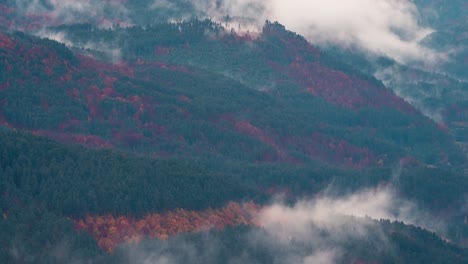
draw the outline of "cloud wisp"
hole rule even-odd
[[[387,219],[392,220],[401,220],[407,223],[415,223],[414,215],[416,207],[413,203],[398,199],[389,188],[375,188],[365,190],[342,197],[332,197],[326,196],[310,200],[300,201],[291,206],[280,202],[264,208],[260,213],[258,220],[260,224],[268,234],[268,240],[279,241],[283,247],[290,248],[292,252],[296,252],[295,248],[297,244],[302,245],[308,245],[301,254],[292,254],[283,258],[284,263],[291,261],[295,263],[336,263],[345,251],[341,241],[363,240],[367,239],[373,241],[387,251],[391,246],[385,234],[377,228],[373,220]]]
[[[227,15],[234,17],[244,17],[255,18],[258,26],[263,24],[264,20],[277,20],[288,28],[306,37],[313,44],[326,44],[330,43],[346,47],[354,47],[361,48],[374,54],[387,56],[401,63],[407,63],[415,61],[432,64],[440,60],[441,56],[434,51],[420,44],[422,39],[434,31],[419,24],[419,13],[413,2],[406,0],[351,0],[347,1],[335,0],[293,0],[289,1],[273,0],[227,0],[223,1],[195,0],[192,4],[200,13],[213,18],[222,19]]]
[[[35,35],[44,38],[50,39],[64,44],[70,48],[75,48],[82,49],[83,54],[87,54],[88,49],[91,53],[87,55],[89,55],[95,52],[102,54],[102,58],[113,63],[117,63],[121,62],[122,58],[122,52],[118,45],[114,44],[110,42],[98,41],[100,42],[87,41],[83,43],[75,43],[69,38],[65,32],[61,31],[52,31],[45,29],[43,29],[35,33]]]
[[[121,26],[128,26],[132,24],[129,18],[129,11],[126,6],[124,1],[117,0],[113,1],[87,0],[20,0],[16,0],[16,7],[20,13],[20,15],[35,15],[44,16],[48,18],[43,26],[47,26],[61,24],[90,23],[95,23],[100,26],[108,28],[113,26],[114,24],[118,24]]]
[[[358,48],[368,51],[374,54],[387,56],[400,63],[422,62],[430,65],[442,60],[444,56],[421,44],[421,40],[434,31],[420,24],[420,15],[414,3],[408,0],[293,0],[288,1],[276,0],[195,0],[175,1],[159,0],[149,1],[146,10],[137,16],[126,1],[70,0],[59,1],[57,0],[39,1],[16,0],[16,7],[26,14],[46,14],[53,21],[59,21],[63,23],[81,23],[94,21],[103,27],[109,27],[116,23],[124,26],[131,25],[131,17],[151,16],[155,14],[168,13],[176,19],[192,16],[208,17],[220,22],[224,23],[228,15],[232,20],[232,27],[237,30],[239,24],[243,30],[260,30],[266,20],[278,21],[289,29],[306,37],[311,43],[320,45],[327,44]]]
[[[288,205],[280,201],[265,207],[258,214],[257,221],[260,228],[251,230],[246,233],[237,233],[237,237],[244,249],[230,249],[226,259],[223,247],[233,245],[227,244],[218,236],[212,233],[203,234],[202,239],[197,242],[180,236],[166,241],[154,241],[146,243],[142,246],[136,245],[128,245],[120,248],[119,253],[130,262],[147,263],[184,263],[188,261],[192,263],[219,263],[220,259],[225,263],[259,263],[266,261],[273,263],[300,263],[304,264],[315,263],[329,264],[340,262],[350,257],[349,244],[362,243],[370,243],[375,251],[387,254],[392,254],[394,245],[380,225],[375,220],[383,219],[398,220],[410,224],[422,223],[423,216],[411,202],[398,198],[391,188],[378,187],[339,197],[333,197],[326,195],[310,200],[300,201],[292,205]]]

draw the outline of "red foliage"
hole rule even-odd
[[[76,100],[83,100],[86,104],[89,112],[88,121],[98,120],[104,122],[109,122],[115,129],[120,131],[114,134],[114,143],[126,146],[133,146],[148,141],[155,143],[160,141],[162,136],[167,139],[166,129],[147,121],[155,119],[155,107],[159,104],[154,99],[148,96],[131,94],[124,96],[116,92],[114,87],[120,76],[125,75],[131,77],[134,69],[126,63],[115,65],[97,61],[91,58],[78,55],[80,65],[73,65],[66,60],[61,59],[58,54],[48,47],[43,45],[38,45],[34,43],[23,43],[19,46],[2,54],[7,70],[24,71],[24,79],[6,80],[5,83],[0,83],[0,90],[6,90],[11,86],[11,82],[21,85],[22,81],[29,79],[36,82],[43,82],[45,78],[40,78],[33,73],[46,70],[46,74],[52,77],[46,81],[59,83],[72,82],[64,84],[67,89],[66,93]],[[55,132],[50,131],[39,133],[66,143],[78,143],[95,147],[101,146],[108,147],[114,145],[92,135],[75,135],[76,131],[82,131],[82,124],[71,115],[70,120],[60,124]],[[132,104],[137,109],[133,117],[139,129],[128,131],[122,121],[115,109],[104,109],[101,103],[106,98],[114,99],[127,104]],[[7,47],[12,43],[11,39],[5,35],[1,35],[0,39]],[[147,138],[140,131],[144,128],[149,129],[155,137]],[[55,68],[66,69],[65,73],[59,76],[52,74]],[[178,99],[189,102],[189,98],[182,95]],[[42,103],[43,108],[48,108],[48,102],[44,99]],[[140,121],[142,113],[148,117],[144,121]],[[6,120],[1,118],[3,125],[7,125]],[[189,113],[180,109],[185,116]],[[92,73],[97,73],[97,77]],[[76,87],[84,87],[79,89]]]
[[[6,83],[0,84],[0,91],[4,91],[10,87],[10,82],[8,81],[4,82]]]
[[[125,62],[120,62],[117,64],[112,64],[99,61],[96,60],[90,57],[85,56],[81,55],[77,55],[80,61],[82,66],[86,69],[89,69],[99,73],[99,74],[101,78],[105,78],[105,73],[108,72],[108,73],[117,72],[125,76],[132,77],[134,76],[134,69],[130,65]]]
[[[0,32],[0,48],[6,49],[10,49],[10,50],[14,49],[15,45],[16,45],[14,41],[7,36]]]
[[[253,41],[254,40],[260,36],[256,33],[249,33],[251,32],[246,33],[242,33],[236,32],[236,34],[228,34],[222,35],[221,40],[224,42],[230,42],[234,41],[238,43],[247,42]]]
[[[161,56],[166,55],[170,53],[171,49],[170,47],[158,46],[156,46],[154,50],[154,54],[157,56]]]
[[[421,164],[415,157],[411,156],[408,156],[401,159],[400,160],[400,166],[405,167],[416,167],[421,166]]]
[[[166,139],[170,138],[169,137],[167,131],[167,130],[164,126],[153,124],[155,123],[148,123],[143,125],[143,128],[151,130],[153,132],[153,136],[156,138],[157,137],[162,137]]]
[[[144,140],[146,140],[145,136],[141,133],[135,132],[128,132],[124,133],[124,132],[119,131],[112,134],[115,141],[125,145],[127,147],[131,147],[143,143]]]
[[[104,76],[103,80],[106,87],[113,89],[114,87],[114,82],[118,80],[118,78],[111,76]]]
[[[74,88],[75,89],[69,90],[68,89],[67,94],[71,97],[76,99],[80,98],[81,93],[80,92],[78,89]]]
[[[75,229],[83,229],[91,233],[98,242],[99,247],[111,253],[116,246],[125,242],[138,242],[144,237],[163,239],[167,239],[169,236],[184,232],[197,232],[214,228],[221,229],[227,226],[234,226],[243,224],[248,225],[256,224],[255,220],[255,216],[261,208],[253,202],[241,204],[231,202],[226,206],[219,209],[209,209],[199,212],[181,209],[159,214],[150,214],[140,219],[136,219],[131,217],[121,216],[115,217],[111,215],[101,216],[88,216],[84,219],[74,220]]]
[[[10,21],[9,20],[5,18],[0,16],[0,26],[7,27],[5,28],[10,28],[12,26]]]
[[[269,162],[280,161],[292,163],[298,163],[298,161],[288,155],[287,150],[287,146],[293,146],[298,150],[314,159],[317,159],[332,164],[337,164],[346,167],[362,168],[377,164],[377,155],[367,148],[363,148],[357,147],[349,143],[342,139],[333,138],[319,133],[315,133],[307,137],[287,138],[280,138],[272,131],[266,132],[246,121],[240,121],[231,116],[225,116],[220,119],[234,124],[234,129],[240,132],[256,138],[260,141],[275,148],[276,153],[264,153],[261,160]]]
[[[293,193],[290,189],[289,187],[286,187],[270,186],[266,188],[261,186],[259,188],[260,192],[268,194],[271,196],[276,196],[289,198],[293,198],[297,193]]]
[[[277,144],[272,133],[268,133],[261,129],[254,126],[250,123],[246,121],[242,121],[236,120],[235,123],[235,129],[240,132],[251,136],[256,138],[262,142],[271,146],[275,148],[276,153],[268,152],[263,153],[261,160],[266,162],[270,162],[281,161],[292,163],[297,163],[297,161],[291,157],[289,157],[286,151],[282,146]]]
[[[413,107],[400,98],[395,95],[389,90],[382,87],[378,87],[372,83],[359,77],[346,74],[343,72],[329,68],[318,62],[303,62],[300,57],[296,57],[296,61],[290,64],[288,69],[285,69],[289,76],[295,80],[307,91],[313,94],[321,97],[330,102],[341,106],[345,106],[354,109],[358,109],[366,106],[375,108],[386,107],[394,107],[406,113],[415,111]]]
[[[43,10],[34,10],[31,12],[19,10],[0,4],[0,20],[4,20],[8,22],[4,24],[10,28],[21,31],[34,31],[49,26],[56,26],[64,24],[62,17],[56,10],[47,11]],[[93,23],[102,27],[112,27],[116,25],[122,27],[128,27],[135,25],[118,18],[99,17],[91,18],[87,16],[83,16],[77,21],[74,21],[78,23]],[[120,1],[116,0],[105,0],[107,3],[120,5],[118,2],[127,2],[124,0]]]
[[[58,126],[58,131],[73,130],[76,128],[81,126],[82,124],[83,123],[79,120],[74,119],[70,119],[62,123]]]
[[[100,148],[105,147],[110,148],[114,146],[105,140],[98,136],[92,135],[86,135],[70,134],[60,133],[52,131],[42,130],[34,131],[33,130],[33,134],[38,135],[46,136],[47,137],[52,138],[61,142],[72,144],[77,144],[84,145],[90,147],[98,147]]]
[[[278,24],[271,24],[263,27],[263,35],[278,38],[287,47],[285,50],[287,57],[295,59],[288,65],[279,63],[273,59],[266,63],[280,76],[285,73],[305,90],[334,104],[347,107],[353,109],[358,109],[364,107],[372,107],[376,108],[385,107],[394,107],[406,113],[417,111],[413,107],[387,89],[361,77],[347,74],[339,70],[332,69],[320,60],[320,51],[312,46],[303,39],[285,31],[283,26]],[[306,52],[310,58],[306,60],[302,58]],[[283,80],[276,80],[280,82]]]
[[[359,148],[341,139],[337,139],[318,133],[314,133],[308,137],[304,137],[299,139],[287,139],[286,143],[294,146],[298,149],[314,158],[333,164],[339,164],[343,166],[359,168],[367,167],[376,163],[376,159],[375,154],[367,148]]]
[[[8,127],[13,127],[8,123],[3,115],[2,110],[4,103],[5,105],[6,99],[4,99],[0,101],[0,125]]]
[[[447,134],[451,131],[450,130],[448,126],[446,125],[448,124],[442,123],[437,123],[437,125],[438,129],[442,131]]]
[[[182,101],[189,103],[192,101],[190,98],[184,95],[179,95],[175,97]]]
[[[0,14],[6,15],[11,14],[15,11],[15,9],[11,7],[8,7],[2,4],[0,4]]]
[[[270,145],[275,146],[275,143],[272,137],[268,135],[260,129],[254,126],[250,123],[247,121],[236,121],[235,125],[235,129],[245,134],[255,137],[261,141]]]

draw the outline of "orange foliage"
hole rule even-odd
[[[252,202],[242,204],[231,202],[224,207],[219,209],[209,209],[199,212],[180,209],[165,213],[159,214],[150,214],[141,219],[135,219],[130,217],[122,216],[115,218],[111,215],[101,216],[86,216],[85,219],[74,220],[75,228],[85,230],[91,234],[97,241],[100,248],[110,252],[119,244],[126,242],[138,243],[144,236],[152,238],[167,239],[172,235],[184,232],[197,232],[211,229],[212,228],[221,229],[227,226],[234,226],[243,224],[247,225],[256,224],[254,219],[261,207]]]
[[[0,31],[0,48],[5,49],[13,49],[15,47],[15,43],[8,37],[2,33]]]

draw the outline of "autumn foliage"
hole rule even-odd
[[[0,33],[0,125],[25,130],[63,142],[95,147],[112,148],[163,157],[217,156],[230,159],[266,163],[280,163],[301,164],[314,160],[341,167],[361,169],[396,161],[401,157],[412,156],[424,163],[429,157],[431,163],[446,160],[442,154],[432,158],[428,151],[420,150],[421,146],[431,146],[435,153],[450,153],[442,139],[446,136],[416,112],[414,108],[375,80],[335,61],[300,37],[277,24],[270,24],[259,37],[248,39],[236,38],[236,34],[206,37],[205,30],[220,30],[216,24],[208,21],[191,21],[187,22],[162,24],[145,30],[137,27],[106,32],[106,34],[128,33],[131,37],[120,58],[113,58],[114,63],[100,61],[99,53],[76,54],[62,44],[50,40],[30,37],[20,33]],[[69,34],[92,34],[91,38],[98,40],[103,30],[87,25],[71,27]],[[402,143],[417,145],[411,153],[402,153]],[[424,135],[435,135],[431,137],[419,137],[421,127],[427,130]],[[220,69],[225,69],[233,75],[226,76]],[[182,35],[178,27],[184,28]]]
[[[73,221],[77,229],[83,229],[90,233],[98,242],[99,247],[111,253],[117,245],[126,242],[133,242],[137,243],[144,237],[162,239],[166,239],[171,235],[186,232],[196,232],[215,228],[219,230],[227,226],[248,225],[255,224],[254,218],[260,207],[253,202],[241,204],[235,202],[231,202],[221,209],[207,209],[200,212],[188,210],[180,209],[159,214],[150,214],[140,219],[136,219],[131,217],[121,216],[115,217],[111,215],[99,216],[88,216],[83,219]]]

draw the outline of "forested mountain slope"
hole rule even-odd
[[[147,236],[164,238],[167,233],[172,236],[177,232],[203,230],[213,227],[221,228],[226,225],[255,224],[256,220],[249,220],[276,190],[285,190],[291,202],[303,195],[317,194],[332,182],[338,192],[352,192],[366,186],[370,187],[391,182],[402,191],[402,195],[415,200],[425,208],[444,214],[437,217],[458,221],[457,211],[464,201],[459,200],[467,184],[465,177],[440,170],[416,168],[407,168],[402,171],[399,183],[392,181],[391,168],[374,169],[363,171],[344,170],[316,165],[296,167],[291,165],[277,166],[272,165],[224,164],[220,161],[204,160],[156,159],[108,150],[93,150],[78,146],[65,146],[47,139],[16,131],[2,130],[0,142],[2,157],[0,165],[2,195],[0,227],[2,234],[2,258],[8,262],[66,262],[74,260],[99,262],[118,261],[126,262],[127,246],[136,247],[135,243],[125,246],[114,254],[107,255],[97,249],[110,250],[124,241],[139,241]],[[386,259],[403,262],[420,258],[422,262],[432,256],[442,254],[441,263],[448,259],[462,263],[466,260],[467,252],[443,241],[429,232],[399,223],[373,223],[369,235],[379,239],[381,227],[391,239],[391,243],[402,250],[395,254],[390,251],[382,255],[374,255],[366,245],[362,237],[350,235],[354,242],[342,245],[346,256],[343,260],[361,259],[382,262]],[[267,248],[253,249],[241,241],[248,238],[242,228],[219,233],[232,239],[223,238],[224,253],[234,258],[243,245],[255,256],[268,259],[275,256],[264,252]],[[466,236],[466,228],[454,224],[449,231],[450,236],[461,239]],[[170,255],[184,248],[163,246]],[[252,203],[252,199],[259,205],[238,205],[228,201],[247,202]],[[204,235],[193,234],[191,239],[201,239]],[[209,250],[209,244],[199,244],[205,250]],[[222,263],[222,256],[212,263]],[[154,212],[165,212],[155,216]],[[228,248],[237,248],[234,252]],[[434,198],[433,193],[440,194]]]
[[[61,44],[22,35],[1,35],[6,47],[2,51],[3,62],[1,104],[2,122],[16,128],[22,128],[66,142],[77,142],[97,146],[113,147],[162,156],[218,155],[237,160],[301,163],[313,159],[343,166],[362,167],[395,162],[410,155],[422,163],[443,166],[464,163],[463,157],[448,133],[425,117],[374,79],[364,75],[318,51],[298,36],[285,30],[280,24],[266,24],[262,36],[241,38],[234,34],[221,35],[222,27],[209,21],[191,21],[180,24],[164,24],[147,29],[135,28],[112,31],[95,29],[86,25],[78,26],[72,30],[77,36],[83,31],[95,32],[96,36],[135,34],[127,39],[140,41],[147,44],[128,43],[129,51],[123,53],[126,60],[116,64],[101,62],[83,55],[75,55]],[[147,51],[137,48],[141,47],[152,47]],[[219,36],[207,36],[207,31]],[[361,137],[365,133],[372,137]]]
[[[348,61],[352,61],[356,68],[367,74],[372,75],[383,82],[387,87],[406,100],[427,116],[443,126],[448,128],[458,143],[468,156],[468,134],[467,130],[468,118],[468,107],[467,103],[468,93],[468,22],[468,6],[465,1],[452,1],[448,3],[444,1],[432,0],[418,0],[413,2],[419,11],[418,20],[432,32],[426,36],[420,42],[423,47],[430,49],[430,53],[438,58],[432,62],[403,63],[395,61],[388,57],[371,54],[361,49],[344,49],[337,45],[331,45],[324,47],[331,53]]]
[[[7,1],[0,1],[0,258],[7,263],[136,263],[140,262],[173,263],[305,263],[316,260],[338,263],[467,263],[468,226],[466,222],[467,158],[460,145],[466,143],[464,81],[456,78],[463,68],[456,64],[447,75],[401,65],[387,58],[378,58],[374,61],[351,50],[314,46],[279,23],[267,21],[259,32],[238,32],[226,28],[213,20],[196,18],[166,22],[173,16],[194,13],[194,5],[185,1],[176,1],[177,6],[156,16],[158,8],[148,8],[152,1],[108,1],[96,7],[99,17],[62,13],[67,8],[78,8],[68,1],[63,6],[47,1]],[[443,108],[441,122],[423,110],[421,105]],[[402,84],[415,88],[408,97],[392,88]],[[399,72],[401,79],[391,83],[381,76]],[[449,26],[456,31],[456,23],[439,20],[426,22]],[[392,68],[391,72],[374,73],[379,67]],[[410,100],[417,96],[423,104]]]

